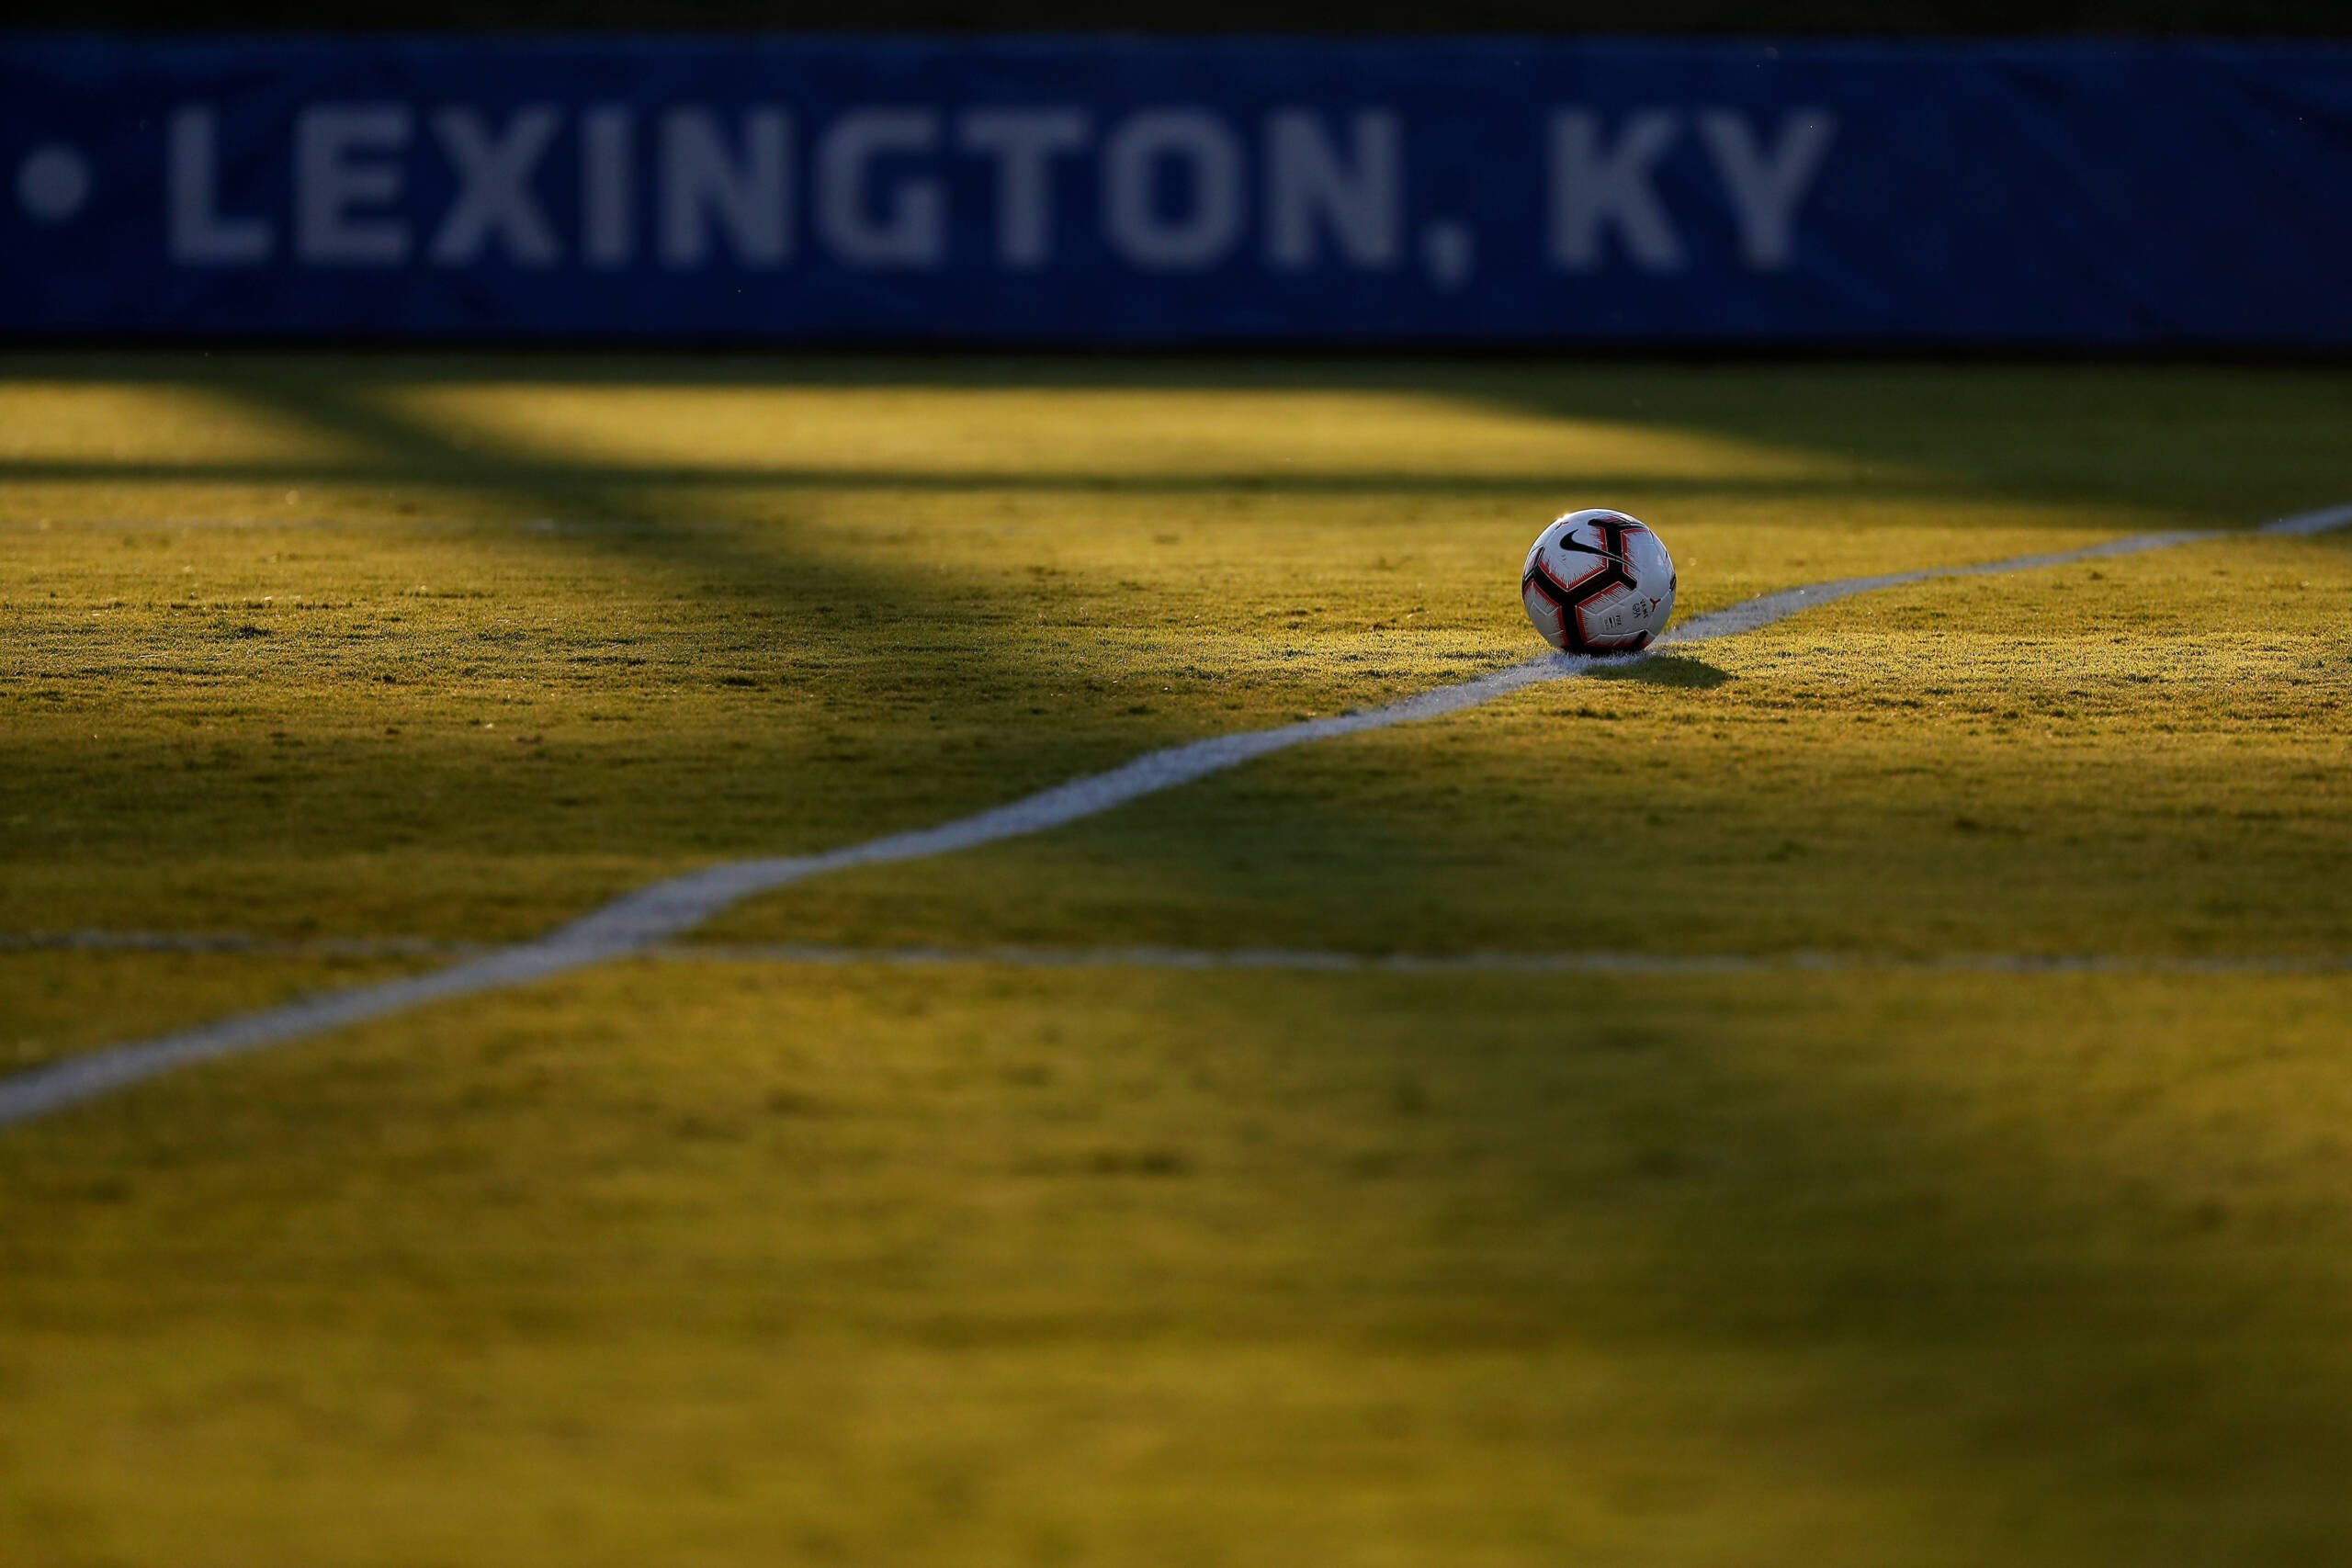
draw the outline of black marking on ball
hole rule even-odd
[[[1530,588],[1557,607],[1566,651],[1586,654],[1617,651],[1594,646],[1585,636],[1577,611],[1614,587],[1637,588],[1625,550],[1625,535],[1641,525],[1618,519],[1595,523],[1604,535],[1605,545],[1600,549],[1566,537],[1560,543],[1569,550],[1600,558],[1601,564],[1574,581],[1563,582],[1554,575],[1541,556],[1522,581],[1523,593]]]

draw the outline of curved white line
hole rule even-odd
[[[85,1053],[0,1080],[0,1127],[30,1120],[188,1065],[225,1057],[442,1000],[521,985],[646,950],[701,923],[745,897],[837,870],[936,856],[1055,828],[1293,746],[1458,712],[1535,684],[1580,676],[1596,661],[1589,657],[1553,654],[1374,709],[1208,739],[1151,752],[1108,773],[1084,777],[967,818],[817,854],[726,863],[643,887],[534,942],[508,947],[434,973],[349,988],[136,1043]],[[1812,607],[1877,589],[1943,578],[1989,575],[2149,551],[2220,536],[2215,532],[2171,532],[2131,536],[2076,550],[2021,557],[1996,562],[1853,578],[1786,590],[1685,622],[1656,646],[1680,646],[1743,635]],[[2265,535],[2311,535],[2352,523],[2352,504],[2283,518],[2256,531]]]

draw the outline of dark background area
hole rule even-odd
[[[1329,33],[1453,33],[1478,32],[1781,35],[2180,35],[2345,37],[2352,34],[2352,0],[1651,0],[1642,5],[1510,0],[1458,0],[1450,6],[1369,0],[1340,6],[1326,0],[208,0],[193,6],[160,0],[22,0],[7,24],[17,28],[197,32],[232,28],[321,30],[923,30],[954,32],[1002,30]]]

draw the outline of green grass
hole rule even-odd
[[[303,995],[355,986],[438,966],[447,959],[265,953],[41,950],[0,952],[0,996],[7,1002],[0,1040],[0,1074],[28,1068],[85,1050],[168,1030],[195,1019],[225,1016],[266,1008]]]
[[[1604,947],[1669,953],[1815,951],[1882,955],[2088,953],[2178,957],[2326,956],[2352,952],[2352,645],[2345,619],[2352,558],[2342,545],[2277,543],[2253,553],[2223,545],[2009,578],[1923,584],[1600,680],[1562,685],[1430,728],[1392,729],[1295,752],[1042,839],[1009,842],[954,859],[849,873],[744,906],[710,928],[722,939],[948,943],[977,930],[1000,939],[1084,943],[1099,932],[1188,946],[1323,944],[1368,951]],[[2268,610],[2259,633],[2219,645],[2207,630],[2251,602]]]
[[[1029,841],[820,880],[730,910],[703,935],[752,941],[1841,954],[1864,969],[1713,978],[1296,976],[639,963],[424,1011],[159,1083],[0,1137],[0,1536],[37,1563],[2253,1563],[2327,1561],[2351,1547],[2350,982],[2340,976],[1946,976],[1867,967],[1965,953],[2317,960],[2352,953],[2352,547],[2252,540],[1879,593],[1615,674],[1277,757]],[[1682,569],[1684,614],[1817,579],[2067,547],[2146,528],[2232,527],[2352,497],[2352,376],[2280,371],[383,358],[0,360],[0,929],[513,941],[668,872],[936,823],[1165,744],[1422,691],[1533,653],[1511,576],[1539,524],[1566,504],[1621,504],[1658,527]],[[0,950],[0,1066],[29,1063],[420,964],[411,959]]]
[[[2342,1471],[2352,1451],[2342,1028],[2352,984],[2335,980],[1459,980],[989,975],[649,964],[384,1024],[11,1134],[0,1151],[8,1204],[0,1529],[42,1562],[2210,1562],[2325,1561],[2343,1544]]]

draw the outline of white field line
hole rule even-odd
[[[742,898],[838,870],[937,856],[1056,828],[1293,746],[1460,712],[1533,685],[1583,675],[1595,660],[1553,654],[1374,709],[1198,741],[1146,754],[1115,770],[1079,779],[969,818],[816,854],[730,862],[648,886],[536,941],[500,949],[435,972],[347,988],[142,1041],[83,1054],[0,1080],[0,1126],[28,1121],[191,1064],[225,1057],[447,999],[519,986],[652,948],[704,922]],[[1943,578],[1992,575],[2149,551],[2219,536],[2215,531],[2137,535],[2083,548],[1965,567],[1938,568],[1840,580],[1782,591],[1693,619],[1667,633],[1655,647],[1682,646],[1744,635],[1812,607],[1878,589]],[[2352,504],[2282,519],[2256,531],[2267,535],[2311,535],[2352,523]]]

